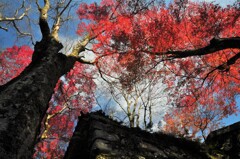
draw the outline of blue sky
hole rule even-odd
[[[224,117],[223,122],[225,125],[229,125],[234,123],[240,121],[240,112],[236,113],[238,114],[234,114],[228,117],[229,118],[225,118]],[[240,110],[240,95],[236,97],[236,104],[239,110]]]
[[[198,2],[202,1],[209,2],[213,2],[217,4],[219,4],[223,6],[229,5],[230,4],[234,4],[232,3],[236,2],[236,0],[191,0],[194,1]]]

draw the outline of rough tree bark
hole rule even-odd
[[[62,10],[55,18],[57,19],[50,30],[48,22],[48,12],[50,8],[50,0],[44,0],[44,4],[42,8],[40,6],[37,0],[36,0],[36,4],[40,13],[39,18],[39,25],[42,35],[42,40],[36,43],[31,63],[20,75],[3,86],[0,86],[0,158],[8,159],[23,158],[25,159],[32,158],[33,150],[35,144],[38,138],[41,122],[48,107],[48,103],[53,93],[56,84],[59,78],[70,70],[74,65],[76,61],[88,64],[92,64],[91,62],[85,61],[78,56],[80,52],[84,51],[85,47],[91,39],[90,36],[86,36],[83,40],[77,43],[72,52],[68,57],[58,52],[63,46],[58,41],[58,33],[60,24],[60,20],[63,13],[72,1],[70,0]]]
[[[41,121],[48,107],[48,103],[53,93],[55,85],[60,77],[71,69],[77,59],[74,57],[66,57],[65,55],[58,53],[62,46],[60,43],[49,37],[36,44],[34,49],[33,62],[24,70],[22,74],[5,85],[0,88],[0,156],[5,159],[12,158],[31,158],[33,152],[33,148],[36,141]]]

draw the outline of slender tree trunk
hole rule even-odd
[[[153,124],[152,119],[152,107],[150,103],[149,110],[149,125],[148,123],[149,128],[151,128]]]
[[[133,115],[131,111],[131,102],[130,102],[127,100],[126,99],[129,99],[125,97],[126,103],[127,101],[127,116],[129,120],[129,125],[130,127],[134,127],[134,124]]]
[[[147,106],[144,105],[144,124],[145,130],[147,127],[146,114],[147,110]]]
[[[135,127],[135,124],[133,116],[131,115],[129,119],[130,126],[131,128]]]
[[[49,38],[50,39],[45,39],[35,45],[32,63],[16,78],[9,82],[5,85],[0,87],[0,158],[8,159],[23,158],[30,159],[32,156],[34,144],[36,142],[42,119],[48,107],[48,103],[53,93],[54,88],[59,78],[73,67],[76,59],[72,57],[66,57],[65,55],[58,53],[62,46],[61,44]]]
[[[136,120],[136,127],[140,127],[140,123],[139,118],[140,120],[140,114],[141,106],[139,106],[137,115]]]

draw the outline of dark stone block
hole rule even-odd
[[[237,123],[236,123],[218,130],[211,132],[207,138],[205,143],[206,143],[209,153],[211,156],[223,159],[236,159],[240,158],[240,122],[239,122]]]
[[[208,157],[205,152],[202,146],[198,143],[168,135],[160,133],[149,133],[136,128],[130,128],[123,126],[117,122],[110,119],[100,112],[95,112],[95,113],[83,115],[79,117],[79,121],[66,153],[65,156],[66,159],[79,159],[88,158],[93,159],[97,158],[122,159],[189,159],[207,159]]]

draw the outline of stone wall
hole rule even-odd
[[[160,133],[156,133],[152,134],[135,128],[130,128],[122,126],[117,122],[110,119],[100,112],[96,112],[94,113],[80,116],[79,121],[69,145],[68,149],[65,155],[65,159],[113,159],[166,159],[164,158],[173,159],[206,159],[208,158],[200,144],[190,141],[184,139],[176,138],[173,136]]]
[[[240,122],[236,123],[218,130],[214,131],[210,133],[206,140],[206,144],[208,148],[208,153],[212,156],[216,158],[227,159],[240,159]]]

